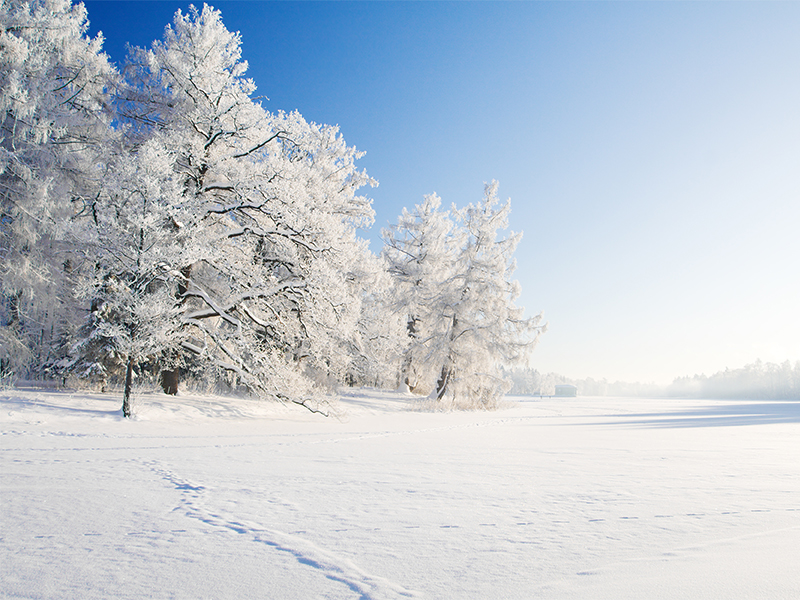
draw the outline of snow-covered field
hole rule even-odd
[[[9,389],[0,393],[0,594],[5,598],[272,598],[570,598],[591,599],[800,598],[800,402],[646,400],[613,398],[519,399],[500,411],[436,413],[413,410],[409,396],[361,390],[343,395],[341,416],[325,418],[300,408],[217,397],[138,395],[135,420],[121,419],[118,396]]]

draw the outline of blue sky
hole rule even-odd
[[[775,362],[800,359],[800,105],[800,3],[636,2],[237,2],[215,2],[228,29],[242,33],[244,57],[268,109],[299,110],[308,120],[339,125],[346,140],[368,154],[359,162],[381,185],[370,192],[377,215],[370,237],[377,252],[380,229],[431,191],[460,206],[481,199],[484,181],[499,180],[501,197],[512,199],[511,228],[525,233],[517,255],[522,304],[531,315],[543,310],[550,327],[533,356],[533,367],[572,376],[666,383],[678,376],[735,368],[758,359]],[[126,42],[148,46],[187,2],[89,2],[87,6],[93,34],[102,29],[111,59],[123,60]]]

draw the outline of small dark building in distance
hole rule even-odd
[[[555,385],[555,397],[577,397],[577,388],[575,385],[565,384]]]

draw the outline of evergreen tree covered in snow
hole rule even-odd
[[[510,203],[499,206],[495,182],[486,186],[483,202],[451,211],[456,220],[439,210],[440,200],[431,195],[412,213],[405,211],[396,227],[384,232],[386,243],[385,253],[396,282],[395,310],[400,310],[407,316],[409,337],[404,365],[406,381],[415,388],[458,406],[494,407],[509,387],[502,374],[502,367],[524,363],[545,326],[541,324],[541,315],[525,318],[522,309],[514,304],[519,292],[519,283],[509,280],[516,265],[512,257],[522,234],[512,234],[502,239],[497,233],[507,228]]]

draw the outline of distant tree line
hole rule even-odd
[[[208,7],[176,13],[173,23],[149,49],[131,48],[124,65],[113,65],[102,51],[102,39],[87,37],[87,10],[66,0],[1,1],[0,6],[0,380],[53,379],[123,389],[123,412],[129,416],[133,382],[150,382],[172,395],[185,383],[217,390],[237,390],[318,410],[338,385],[402,386],[448,405],[491,408],[509,387],[500,367],[524,363],[544,328],[540,316],[525,318],[515,303],[520,288],[511,278],[519,234],[504,235],[511,205],[498,201],[496,183],[487,185],[481,202],[444,210],[432,195],[384,232],[385,250],[376,256],[357,232],[373,223],[372,201],[358,190],[378,183],[355,165],[361,154],[346,144],[336,127],[308,122],[299,113],[269,112],[261,105],[241,54],[241,38],[224,27],[220,12]]]
[[[628,382],[587,379],[572,379],[553,373],[540,373],[534,369],[516,370],[510,374],[513,384],[510,394],[553,396],[557,384],[569,384],[577,386],[579,395],[592,396],[680,397],[685,398],[730,399],[800,399],[800,362],[766,363],[758,361],[738,369],[726,369],[709,376],[703,374],[676,378],[671,384],[664,386],[650,383]]]
[[[628,396],[649,397],[663,395],[663,387],[654,384],[632,383],[619,381],[611,382],[604,379],[598,380],[591,378],[578,379],[566,377],[556,373],[542,373],[535,369],[517,369],[510,372],[509,376],[512,382],[511,394],[518,395],[551,396],[555,394],[555,386],[563,384],[573,385],[577,387],[579,396]]]
[[[800,361],[793,363],[786,361],[780,364],[772,363],[764,363],[760,360],[738,369],[720,371],[710,376],[700,375],[677,378],[665,389],[668,396],[682,397],[776,399],[800,399]]]

